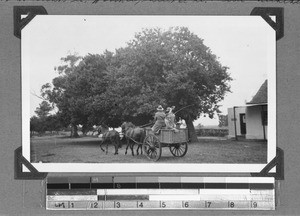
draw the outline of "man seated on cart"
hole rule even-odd
[[[155,123],[152,128],[152,130],[154,133],[155,134],[159,134],[159,131],[161,128],[167,126],[165,125],[165,121],[166,113],[165,115],[164,110],[162,106],[160,104],[157,109],[157,113],[156,111],[154,118]]]

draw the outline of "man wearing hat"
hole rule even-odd
[[[160,129],[165,126],[165,121],[166,113],[165,115],[164,110],[162,106],[160,104],[157,109],[157,113],[156,111],[154,118],[155,123],[152,128],[152,131],[155,133],[153,134],[158,134]]]

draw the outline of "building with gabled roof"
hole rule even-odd
[[[237,106],[228,109],[228,120],[229,138],[233,138],[238,139],[238,137],[243,137],[247,139],[256,139],[267,140],[268,134],[268,126],[267,128],[268,123],[267,118],[268,120],[268,87],[267,80],[261,85],[261,86],[250,102],[248,102],[243,106]]]
[[[264,80],[266,81],[262,84],[260,88],[250,102],[246,103],[246,104],[250,105],[251,104],[267,104],[268,102],[268,97],[267,93],[268,95],[267,87],[268,83],[267,85],[267,80]]]

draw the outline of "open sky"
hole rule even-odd
[[[133,39],[135,33],[140,31],[145,28],[159,27],[163,29],[168,29],[169,27],[180,26],[188,27],[190,31],[197,35],[204,40],[204,44],[210,48],[214,54],[218,56],[222,65],[229,67],[229,72],[233,80],[231,83],[231,89],[232,93],[227,94],[224,101],[220,102],[222,114],[227,114],[227,108],[235,106],[245,105],[245,101],[250,101],[261,85],[268,77],[268,73],[273,73],[275,54],[275,32],[260,16],[120,16],[70,16],[38,15],[22,30],[22,70],[23,82],[29,82],[28,88],[24,87],[29,93],[23,97],[23,102],[27,104],[27,98],[30,116],[35,115],[34,111],[42,101],[31,93],[40,94],[41,85],[47,83],[51,83],[53,78],[59,75],[53,68],[60,65],[60,58],[65,56],[69,53],[77,53],[82,56],[90,53],[94,54],[101,53],[106,50],[113,51],[118,48],[125,46],[127,42]],[[218,125],[218,118],[212,119],[202,117],[193,123],[196,124],[200,123],[204,125]]]

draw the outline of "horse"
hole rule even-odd
[[[106,126],[102,126],[102,125],[98,127],[98,132],[102,134],[102,141],[100,145],[100,147],[103,152],[105,151],[102,147],[102,144],[103,146],[106,142],[106,154],[108,153],[108,147],[109,141],[112,144],[114,144],[115,150],[114,156],[118,154],[118,149],[122,147],[122,143],[120,141],[120,134],[115,130],[108,130],[110,129]]]
[[[129,145],[132,152],[132,156],[134,156],[134,153],[133,148],[135,144],[138,144],[138,147],[136,151],[136,154],[139,155],[139,151],[137,150],[141,149],[141,155],[142,153],[142,145],[146,135],[146,133],[144,129],[139,127],[134,126],[131,122],[125,122],[121,125],[122,131],[127,142],[127,144],[125,153],[126,155]]]

